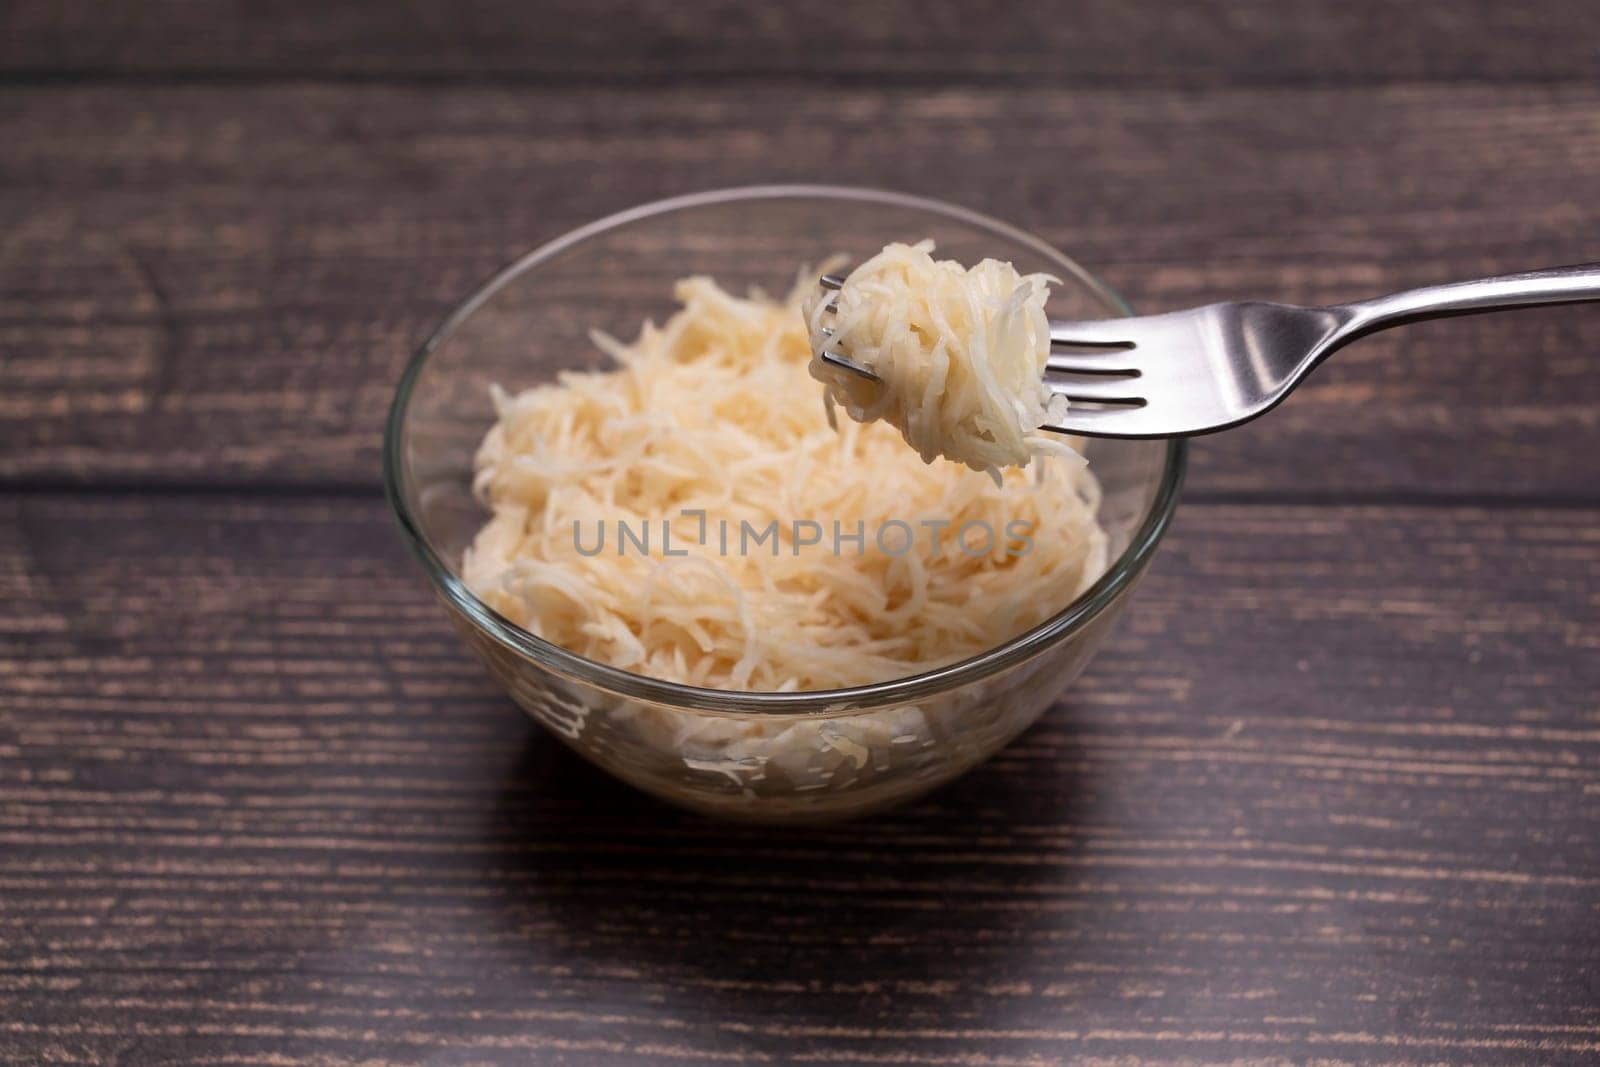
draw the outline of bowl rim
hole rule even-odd
[[[795,198],[851,200],[913,208],[988,229],[1045,257],[1126,316],[1134,313],[1118,293],[1071,258],[1037,236],[976,211],[933,199],[871,188],[814,184],[773,184],[722,188],[652,201],[600,218],[537,246],[494,273],[441,321],[411,358],[399,379],[386,421],[382,454],[384,493],[410,549],[445,602],[500,645],[546,669],[624,697],[721,714],[829,715],[923,699],[988,677],[1031,658],[1084,628],[1116,601],[1144,570],[1173,517],[1186,465],[1186,441],[1168,438],[1162,477],[1148,512],[1123,552],[1096,582],[1058,613],[1007,642],[963,660],[902,678],[845,688],[791,692],[752,692],[709,689],[642,675],[594,660],[530,633],[482,602],[430,545],[401,491],[402,435],[413,390],[432,353],[482,305],[523,272],[594,236],[656,215],[738,201]]]

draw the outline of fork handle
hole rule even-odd
[[[1600,263],[1590,263],[1412,289],[1332,308],[1344,318],[1343,339],[1404,323],[1525,306],[1600,301]]]

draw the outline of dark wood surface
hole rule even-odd
[[[81,86],[16,90],[0,121],[0,182],[10,193],[0,205],[0,333],[14,354],[0,370],[0,393],[15,443],[0,454],[0,474],[50,480],[371,485],[391,386],[411,351],[456,299],[509,258],[592,217],[647,199],[722,184],[819,177],[939,195],[1013,218],[1066,248],[1147,311],[1243,296],[1327,302],[1458,277],[1593,258],[1599,233],[1591,168],[1600,138],[1600,86],[1409,86],[1268,91],[812,90],[799,98],[787,88],[620,90],[275,85],[240,88]],[[1373,339],[1334,360],[1275,418],[1205,443],[1193,470],[1197,491],[1394,491],[1595,496],[1600,466],[1551,459],[1600,449],[1600,376],[1594,373],[1594,314],[1588,309],[1552,309],[1426,325]]]
[[[1525,4],[1423,0],[1399,5],[1380,0],[1221,0],[1201,5],[1175,0],[1083,0],[1077,3],[939,0],[878,0],[841,11],[796,4],[749,4],[734,0],[544,0],[536,5],[494,0],[445,5],[432,0],[331,5],[308,0],[264,4],[241,0],[155,0],[112,10],[93,0],[12,0],[0,17],[0,71],[37,78],[274,79],[305,76],[360,80],[661,83],[693,78],[935,84],[988,81],[1090,85],[1258,85],[1420,80],[1541,82],[1593,78],[1600,67],[1594,44],[1600,16],[1586,0],[1537,0]]]
[[[1348,349],[1270,419],[1199,443],[1177,527],[1114,640],[1043,722],[985,767],[906,811],[823,831],[731,828],[668,810],[591,771],[519,715],[458,644],[397,541],[376,486],[378,429],[398,368],[447,307],[505,259],[588,218],[660,195],[751,181],[832,179],[956,199],[1037,229],[1150,311],[1234,295],[1324,301],[1497,270],[1600,258],[1600,19],[1587,3],[871,4],[829,11],[734,4],[127,5],[19,0],[0,8],[0,966],[0,1063],[118,1064],[841,1063],[964,1064],[1578,1063],[1600,1055],[1600,315],[1582,307],[1428,324]]]
[[[1102,274],[1140,309],[1157,310],[1240,296],[1328,302],[1459,277],[1594,258],[1598,236],[1592,164],[1600,139],[1600,86],[1417,86],[1288,90],[863,90],[696,87],[642,90],[293,85],[247,88],[82,86],[12,89],[1,117],[0,333],[12,355],[0,369],[0,398],[12,443],[0,455],[0,475],[62,482],[371,484],[391,385],[414,347],[457,299],[505,261],[587,219],[644,200],[715,185],[804,178],[893,187],[969,203],[1031,226]],[[1349,348],[1273,419],[1203,443],[1194,466],[1194,489],[1584,495],[1600,492],[1600,466],[1554,458],[1600,447],[1600,375],[1594,374],[1595,315],[1580,307],[1428,324]]]

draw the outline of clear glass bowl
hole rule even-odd
[[[1083,670],[1148,564],[1176,506],[1185,452],[1179,441],[1091,441],[1087,453],[1105,491],[1100,518],[1111,539],[1108,573],[1058,615],[999,647],[968,660],[917,675],[856,688],[783,694],[715,691],[639,676],[583,657],[532,635],[483,604],[459,579],[461,554],[487,516],[470,491],[473,454],[492,421],[491,382],[514,391],[552,378],[561,369],[605,365],[587,334],[591,327],[631,338],[646,317],[661,321],[672,311],[672,283],[688,274],[709,274],[732,292],[754,285],[776,295],[788,291],[798,266],[841,253],[858,263],[890,241],[934,237],[941,255],[969,262],[988,256],[1060,277],[1049,304],[1056,318],[1100,318],[1130,313],[1115,293],[1059,252],[1024,232],[962,208],[890,193],[833,187],[789,186],[724,190],[653,203],[590,224],[536,250],[496,275],[447,319],[414,357],[399,384],[385,433],[385,489],[409,543],[463,637],[518,704],[571,747],[624,781],[671,802],[718,816],[761,821],[817,821],[859,815],[910,799],[973,768],[1027,728]]]

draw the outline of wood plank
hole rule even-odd
[[[1569,1063],[1600,1050],[1600,945],[1593,936],[1600,879],[1600,724],[1594,701],[1600,630],[1600,511],[1189,506],[1119,633],[1059,709],[987,767],[904,812],[840,828],[781,832],[718,825],[665,810],[590,772],[522,719],[460,648],[373,500],[28,493],[0,504],[0,861],[0,1058],[10,1062],[517,1063],[562,1057],[620,1063],[732,1060],[958,1063],[1116,1062]]]
[[[1594,258],[1600,218],[1590,179],[1600,152],[1600,88],[1244,90],[1196,96],[1180,92],[751,90],[650,92],[286,87],[196,91],[116,88],[13,90],[0,120],[0,225],[0,476],[16,481],[373,484],[382,418],[404,361],[448,308],[496,266],[569,227],[636,202],[713,185],[806,178],[906,189],[983,208],[1032,228],[1078,256],[1147,311],[1242,296],[1321,302],[1498,271]],[[1192,485],[1202,490],[1587,495],[1600,491],[1600,466],[1553,459],[1600,449],[1600,315],[1579,307],[1430,324],[1372,339],[1334,358],[1288,406],[1254,426],[1197,444]]]
[[[909,80],[945,85],[964,80],[1087,85],[1172,86],[1437,80],[1473,81],[1592,79],[1600,22],[1592,6],[1580,3],[1501,4],[1483,0],[1434,0],[1398,5],[1377,0],[1233,0],[1204,4],[1091,0],[1066,7],[1045,2],[891,0],[826,11],[807,5],[613,0],[431,2],[318,4],[303,0],[268,5],[161,0],[109,9],[86,0],[12,0],[0,13],[0,69],[16,75],[345,77],[570,80],[625,82],[782,77],[877,84]]]

